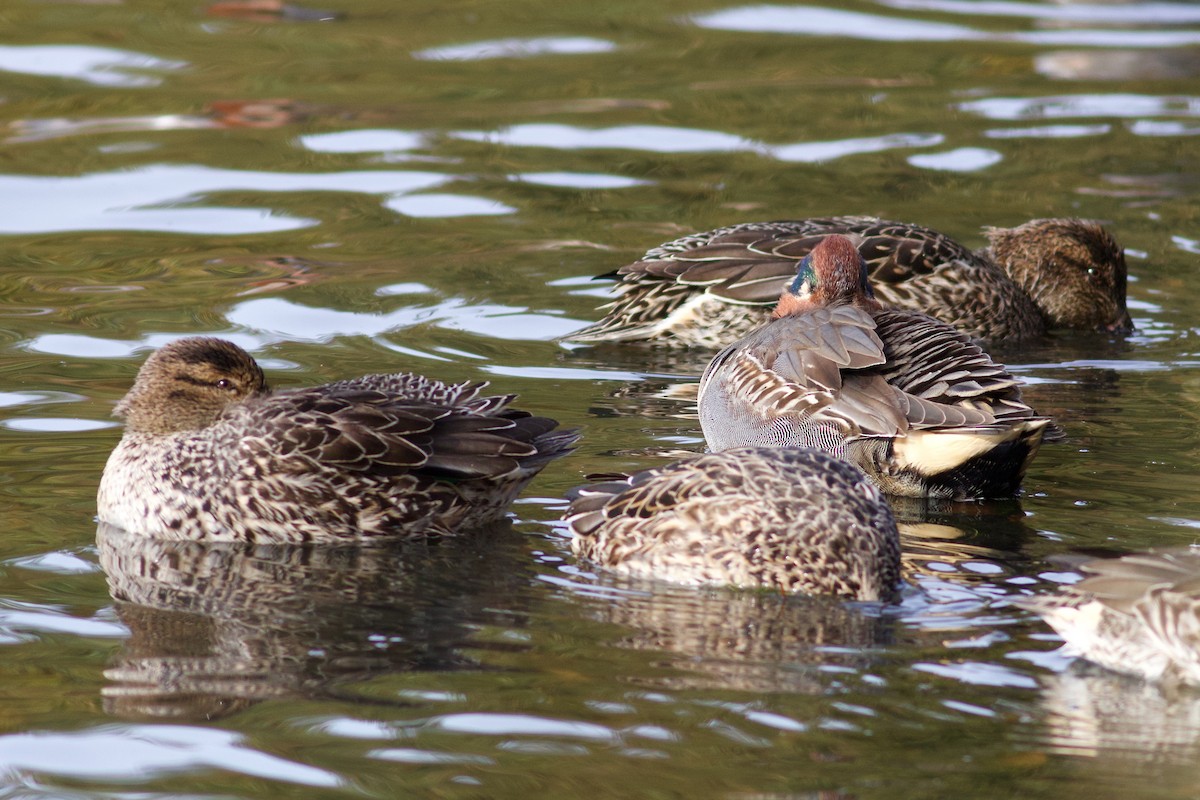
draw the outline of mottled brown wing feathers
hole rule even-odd
[[[958,260],[974,264],[983,263],[979,256],[943,234],[920,226],[886,221],[878,221],[857,231],[863,237],[858,249],[871,268],[871,279],[877,283],[901,283],[919,275],[931,274],[939,265]]]
[[[856,237],[860,253],[869,266],[873,282],[895,284],[932,272],[939,266],[955,260],[977,265],[984,263],[979,256],[948,237],[924,227],[866,217],[831,217],[788,222],[756,223],[719,229],[669,242],[648,252],[644,258],[616,270],[615,276],[634,283],[668,281],[691,286],[704,286],[709,294],[737,303],[766,304],[775,302],[786,283],[794,278],[799,261],[829,235],[838,234]]]
[[[415,401],[423,401],[446,406],[464,405],[486,414],[485,408],[502,406],[513,399],[511,395],[479,397],[480,392],[489,385],[486,381],[469,381],[456,384],[449,384],[414,373],[390,373],[386,374],[370,374],[329,384],[326,388],[336,395],[341,395],[345,392],[363,392],[374,393],[374,400],[365,395],[360,396],[362,402],[390,403],[399,398]]]
[[[568,513],[570,517],[570,524],[576,535],[589,535],[604,523],[605,517],[603,510],[612,497],[629,488],[628,476],[609,476],[613,478],[604,482],[574,488],[567,493],[567,497],[570,502]]]
[[[543,455],[538,444],[547,444],[547,459],[566,451],[578,436],[572,431],[554,431],[555,421],[504,408],[512,396],[476,398],[479,385],[471,385],[460,407],[441,405],[436,391],[429,394],[434,401],[393,396],[384,391],[362,388],[361,380],[312,389],[278,393],[255,410],[260,445],[271,452],[277,468],[286,470],[290,460],[302,461],[304,470],[325,466],[339,470],[394,476],[416,470],[431,472],[443,478],[461,479],[506,474],[522,466],[527,458]]]
[[[795,364],[787,363],[787,376],[769,368],[753,356],[747,355],[734,362],[722,380],[736,387],[739,401],[749,408],[759,409],[764,417],[807,416],[832,403],[841,384],[839,370],[827,362],[818,364],[825,369],[797,369]]]
[[[695,460],[639,473],[623,481],[612,481],[585,487],[576,491],[570,510],[572,514],[590,511],[599,512],[593,523],[593,527],[606,518],[650,518],[670,513],[690,498],[711,496],[719,492],[716,481],[703,469],[698,469]],[[573,522],[578,531],[580,527]]]
[[[281,457],[302,459],[309,464],[324,464],[347,470],[403,471],[424,464],[426,453],[419,443],[422,438],[426,438],[436,418],[449,411],[430,407],[389,409],[389,414],[369,402],[358,402],[361,393],[348,392],[343,396],[302,393],[284,394],[260,410],[260,428],[268,447]],[[368,394],[367,399],[378,401],[377,394]]]
[[[570,340],[579,342],[604,341],[617,336],[634,336],[649,332],[693,297],[695,291],[690,287],[672,282],[630,279],[613,301],[600,307],[608,312],[604,318],[570,335]]]

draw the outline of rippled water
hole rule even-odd
[[[1162,690],[1082,666],[1055,651],[1056,637],[1005,598],[1077,580],[1072,554],[1192,543],[1200,526],[1199,224],[1200,14],[1194,4],[888,0],[831,5],[440,3],[331,0],[301,7],[212,0],[9,0],[0,64],[0,231],[7,255],[0,297],[0,496],[5,532],[0,558],[0,773],[3,797],[548,796],[848,797],[1193,796],[1200,743],[1200,694]],[[589,473],[640,468],[703,445],[689,397],[705,356],[630,348],[565,348],[553,339],[594,318],[605,288],[589,279],[678,234],[739,221],[864,212],[928,224],[980,245],[979,227],[1059,214],[1102,219],[1129,250],[1135,334],[1118,341],[1068,333],[998,354],[1028,381],[1033,404],[1062,421],[1068,440],[1039,454],[1019,501],[901,512],[910,587],[895,608],[622,582],[573,562],[558,518],[563,493]],[[94,523],[94,488],[119,431],[109,414],[149,349],[187,333],[223,334],[254,351],[276,385],[302,385],[375,370],[417,370],[446,379],[486,378],[530,408],[586,430],[580,452],[549,467],[515,508],[515,522],[478,537],[385,551],[204,548],[131,541]]]

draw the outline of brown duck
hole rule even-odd
[[[479,527],[502,517],[523,486],[552,459],[569,451],[578,437],[574,431],[556,430],[556,421],[509,408],[513,395],[481,396],[485,383],[448,384],[413,374],[370,375],[310,388],[270,391],[258,363],[240,347],[221,339],[194,337],[173,341],[150,356],[114,412],[127,420],[126,432],[107,462],[98,493],[99,519],[132,532],[163,538],[293,543],[379,539],[383,537],[452,532]]]
[[[679,238],[648,251],[643,258],[602,277],[617,279],[617,294],[603,319],[564,338],[574,342],[646,341],[710,347],[722,347],[766,322],[781,291],[794,278],[798,263],[828,235],[853,235],[868,267],[877,298],[886,305],[926,313],[978,339],[1014,340],[1037,336],[1054,327],[1127,332],[1133,328],[1126,306],[1127,269],[1122,248],[1100,224],[1078,219],[1038,219],[1010,229],[987,228],[990,245],[976,253],[939,232],[920,226],[859,215],[789,221],[740,224]]]
[[[896,525],[886,500],[858,468],[812,448],[741,448],[689,457],[670,465],[572,491],[568,517],[575,554],[608,569],[635,577],[660,579],[690,585],[720,585],[837,596],[870,601],[889,600],[895,593],[900,577],[900,544]]]

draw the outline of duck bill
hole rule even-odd
[[[1130,315],[1126,309],[1119,318],[1111,322],[1101,326],[1100,330],[1110,333],[1127,334],[1133,332],[1135,328]]]

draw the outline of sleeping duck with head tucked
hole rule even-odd
[[[877,297],[887,305],[929,314],[980,340],[1013,341],[1038,336],[1050,329],[1066,328],[1121,333],[1134,328],[1126,307],[1127,268],[1123,249],[1100,223],[1078,219],[1036,219],[1012,228],[987,228],[988,246],[977,252],[928,227],[865,216],[843,216],[784,221],[743,223],[685,236],[649,250],[642,258],[602,277],[617,280],[616,294],[602,319],[564,338],[576,343],[642,342],[720,348],[765,323],[782,289],[793,279],[799,262],[830,235],[850,235],[868,266]]]
[[[450,533],[484,526],[503,517],[515,496],[549,461],[572,450],[577,432],[558,430],[556,421],[510,408],[513,395],[483,396],[484,382],[449,384],[409,373],[370,375],[309,388],[270,391],[258,363],[238,345],[217,338],[191,337],[173,341],[151,355],[141,367],[133,387],[114,409],[126,422],[125,433],[106,464],[98,494],[99,520],[133,532],[162,538],[277,543],[370,541],[389,537]]]
[[[1038,414],[1021,399],[1020,382],[963,333],[922,313],[884,308],[874,296],[865,262],[851,237],[829,235],[802,260],[793,281],[782,291],[771,322],[721,351],[706,369],[699,387],[700,420],[708,446],[715,451],[747,446],[815,447],[845,459],[862,469],[883,491],[893,495],[961,500],[1013,496],[1047,432],[1054,431],[1050,419]]]
[[[636,578],[651,578],[698,586],[719,585],[885,602],[895,598],[901,575],[899,533],[888,502],[863,473],[842,460],[815,449],[759,447],[692,455],[672,464],[573,490],[567,517],[574,553],[606,569]]]

